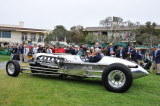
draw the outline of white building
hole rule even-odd
[[[19,22],[19,25],[12,25],[0,24],[0,43],[7,43],[5,44],[12,43],[22,43],[24,41],[32,41],[33,44],[42,45],[44,45],[45,32],[46,34],[47,30],[45,29],[40,29],[28,28],[24,28],[24,22]]]

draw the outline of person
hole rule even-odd
[[[152,64],[150,68],[150,72],[149,70],[150,74],[152,72],[154,68],[157,69],[156,60],[155,62],[156,58],[155,55],[157,54],[155,54],[158,49],[156,46],[154,46],[152,54],[153,54],[153,59]]]
[[[66,53],[71,53],[70,49],[69,51],[69,46],[67,46],[65,52]]]
[[[106,53],[110,55],[108,56],[114,56],[115,52],[114,47],[113,49],[112,43],[110,43],[110,47],[108,49],[108,53]]]
[[[49,46],[47,49],[47,53],[50,54],[52,54],[52,50]]]
[[[24,48],[22,44],[20,44],[19,47],[19,56],[21,63],[23,60],[23,50]]]
[[[75,48],[72,48],[71,53],[72,55],[76,55],[77,54],[79,50],[78,51],[78,47],[79,46],[75,45]]]
[[[137,53],[137,63],[140,65],[144,64],[143,63],[142,58],[143,60],[143,56],[141,50],[139,49]]]
[[[91,47],[91,54],[95,52],[94,47]]]
[[[86,53],[87,47],[86,49],[85,45],[82,45],[83,52],[84,50]]]
[[[88,49],[86,52],[87,57],[90,58],[91,54],[91,53]]]
[[[109,53],[107,45],[105,49],[104,49],[106,57],[107,56],[109,56]]]
[[[98,41],[95,45],[95,50],[97,48],[101,49],[101,46],[100,48]]]
[[[125,59],[126,57],[126,52],[122,45],[120,45],[120,46],[116,53],[116,57]]]
[[[101,60],[102,58],[101,54],[100,56],[101,50],[98,48],[96,48],[94,54],[93,52],[89,59],[89,62],[97,62]]]
[[[131,50],[130,44],[129,43],[126,49],[127,55],[127,60],[130,60]]]
[[[38,53],[42,53],[42,49],[43,49],[41,45],[39,45],[38,48]]]
[[[160,50],[156,50],[155,53],[156,62],[157,66],[157,70],[156,75],[160,75]]]
[[[37,52],[38,54],[38,49],[37,44],[34,44],[33,53],[33,59],[37,58],[36,57]]]
[[[61,48],[58,49],[58,52],[61,53],[65,53],[65,50],[62,45]]]
[[[136,62],[136,51],[134,46],[132,46],[131,55],[131,60],[135,62]]]
[[[29,49],[27,45],[25,45],[24,48],[24,52],[23,56],[24,58],[24,62],[27,62],[28,52],[29,54]]]

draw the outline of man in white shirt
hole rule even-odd
[[[38,49],[37,44],[34,44],[33,53],[34,53],[33,56],[34,60],[35,59],[37,52],[38,54]]]
[[[24,59],[24,62],[28,62],[27,59],[29,51],[28,45],[25,45],[24,47],[24,51],[23,55]]]
[[[47,52],[48,54],[52,54],[52,49],[51,51],[50,47],[48,47]]]

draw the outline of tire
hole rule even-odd
[[[6,71],[9,76],[16,77],[19,75],[20,71],[20,64],[15,60],[10,60],[12,61],[8,61],[6,65]]]
[[[126,91],[131,87],[133,79],[132,78],[132,74],[129,68],[126,66],[122,64],[118,63],[113,63],[115,64],[112,64],[105,68],[102,74],[102,82],[105,88],[109,91],[118,93],[122,93]]]

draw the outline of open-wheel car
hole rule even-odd
[[[140,78],[144,76],[148,75],[148,72],[143,68],[135,63],[120,58],[105,56],[99,61],[94,63],[88,62],[88,58],[84,52],[79,51],[77,55],[63,54],[52,54],[40,53],[36,54],[36,56],[35,61],[30,63],[29,67],[25,66],[20,66],[19,62],[18,62],[14,60],[9,61],[6,65],[6,71],[9,76],[13,76],[14,77],[18,76],[20,72],[23,73],[29,73],[24,71],[29,70],[31,70],[30,74],[39,75],[49,75],[61,77],[65,77],[72,76],[70,77],[89,78],[101,78],[103,84],[106,89],[112,92],[124,92],[128,90],[131,87],[133,79]]]

